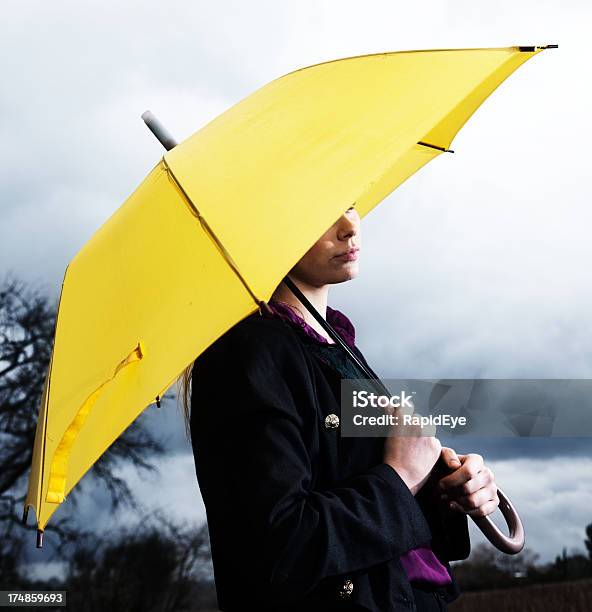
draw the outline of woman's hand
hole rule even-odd
[[[394,414],[398,424],[391,426],[390,433],[385,439],[383,461],[392,467],[398,473],[413,495],[417,494],[429,478],[431,471],[441,455],[441,445],[439,440],[435,437],[436,427],[405,424],[404,415],[413,413],[413,408],[409,411],[405,408],[398,407],[394,409],[384,408],[390,414]]]
[[[443,500],[449,501],[450,508],[467,514],[475,518],[485,516],[494,512],[500,503],[497,493],[497,488],[492,470],[484,465],[482,456],[474,453],[457,455],[453,448],[443,447],[441,457],[449,468],[455,468],[454,472],[440,479],[438,488]]]

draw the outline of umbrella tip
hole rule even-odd
[[[535,51],[540,49],[541,50],[554,48],[558,48],[559,44],[547,44],[549,45],[537,46],[520,46],[518,47],[519,51],[524,52],[535,52]]]
[[[28,514],[29,508],[30,507],[26,506],[23,511],[22,521],[23,525],[26,525],[27,523]]]
[[[36,547],[38,548],[42,548],[43,546],[43,537],[44,533],[43,530],[39,529],[37,531],[37,540]]]
[[[177,145],[177,142],[151,111],[147,110],[141,116],[146,125],[167,151],[169,151]]]

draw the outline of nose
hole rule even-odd
[[[339,219],[337,231],[338,239],[341,240],[346,241],[358,235],[359,231],[359,225],[357,215],[344,213]]]

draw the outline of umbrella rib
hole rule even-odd
[[[169,178],[173,183],[189,207],[192,212],[198,219],[204,230],[217,247],[220,252],[226,261],[243,285],[249,294],[260,308],[269,309],[267,303],[263,300],[259,300],[242,275],[236,263],[224,245],[220,241],[184,189],[163,156],[161,162]]]
[[[454,153],[454,151],[441,146],[435,145],[421,141],[420,141],[416,144],[423,146],[450,153]]]
[[[43,477],[45,469],[45,450],[46,444],[47,420],[47,410],[49,398],[49,391],[51,368],[53,360],[53,349],[48,366],[48,370],[44,384],[44,389],[42,395],[42,402],[40,407],[41,413],[44,417],[42,438],[41,459],[41,468],[36,500],[38,501],[42,499]],[[37,521],[39,525],[40,506],[38,507],[34,504],[29,504],[29,490],[25,499],[22,523],[26,525],[29,512],[29,507],[32,506],[35,510]]]
[[[33,504],[35,511],[38,525],[37,534],[37,547],[42,548],[42,540],[43,528],[39,527],[42,504],[42,495],[43,491],[46,457],[47,426],[49,419],[49,405],[51,385],[51,379],[55,346],[55,339],[60,313],[60,307],[62,302],[64,282],[68,267],[67,265],[58,302],[54,326],[54,342],[50,356],[45,384],[45,397],[41,396],[45,406],[40,407],[44,414],[43,431],[41,441],[41,468],[39,481],[37,491],[36,501],[38,505]],[[25,499],[25,510],[23,514],[23,524],[27,520],[29,504],[29,490]]]

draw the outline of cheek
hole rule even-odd
[[[294,269],[306,276],[308,276],[321,268],[327,264],[327,256],[323,256],[324,250],[315,247],[307,252],[299,261],[296,265]]]
[[[307,255],[311,262],[314,262],[318,264],[327,261],[334,253],[335,249],[332,242],[326,241],[320,242],[319,240],[313,247],[307,254]]]

